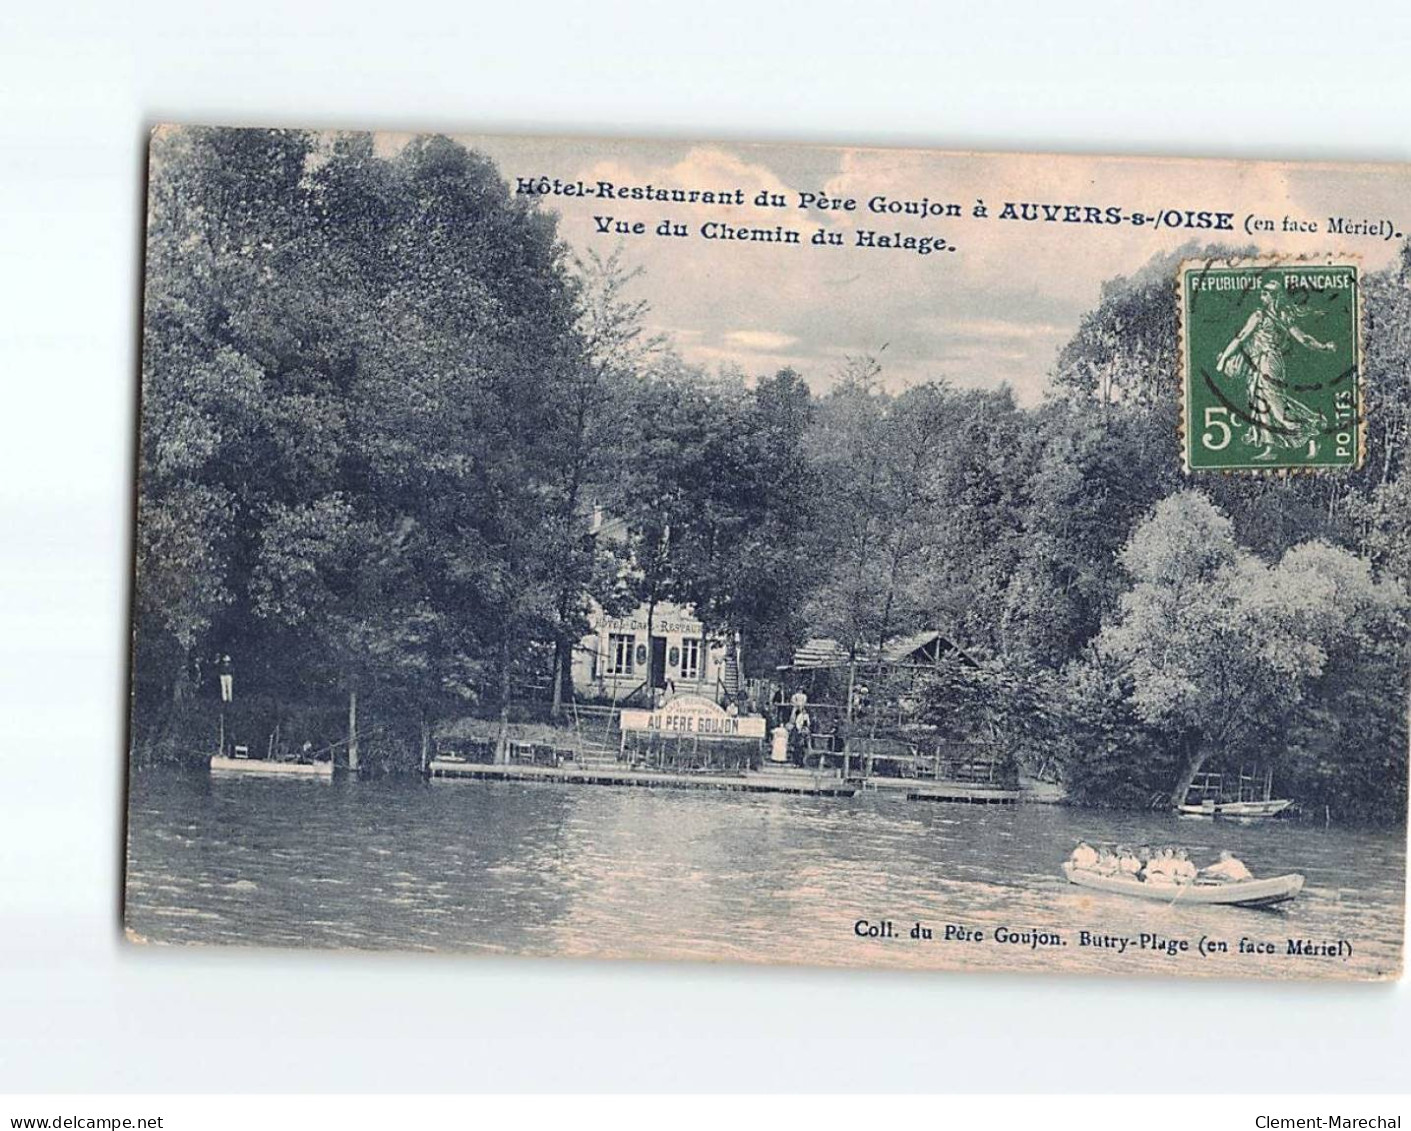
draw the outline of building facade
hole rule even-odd
[[[725,645],[711,642],[689,607],[660,602],[653,611],[649,630],[647,605],[643,605],[624,617],[610,617],[596,609],[590,619],[592,629],[575,650],[573,675],[575,688],[584,697],[620,702],[644,702],[653,699],[652,690],[665,695],[691,693],[722,703],[727,696]]]

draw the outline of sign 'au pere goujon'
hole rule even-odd
[[[765,718],[758,716],[732,716],[714,702],[701,696],[683,695],[670,700],[657,710],[630,709],[622,710],[620,724],[623,731],[653,731],[667,734],[707,738],[763,738],[766,730]]]

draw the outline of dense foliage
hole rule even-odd
[[[1400,819],[1406,807],[1408,501],[1402,466],[1411,429],[1411,293],[1405,269],[1367,279],[1369,463],[1355,475],[1186,478],[1174,432],[1178,395],[1171,256],[1109,286],[1058,357],[1045,403],[1021,409],[1007,389],[980,391],[940,381],[889,393],[880,358],[852,358],[834,375],[700,373],[643,330],[647,311],[619,257],[572,259],[551,214],[513,195],[489,161],[444,138],[421,139],[384,154],[370,140],[275,131],[175,130],[154,139],[148,243],[135,621],[134,745],[142,755],[171,756],[210,746],[217,671],[227,655],[241,689],[231,715],[290,744],[338,742],[355,696],[364,758],[409,765],[435,719],[472,712],[508,720],[529,699],[554,712],[574,695],[568,659],[593,610],[688,602],[753,676],[771,675],[805,636],[833,636],[852,657],[868,657],[907,631],[939,629],[966,650],[911,693],[922,717],[949,727],[970,718],[1031,766],[1057,765],[1075,797],[1100,804],[1145,804],[1179,795],[1193,772],[1229,761],[1276,765],[1282,789],[1335,812]],[[589,537],[594,509],[619,526],[621,537]],[[829,377],[829,392],[813,393],[805,376]]]

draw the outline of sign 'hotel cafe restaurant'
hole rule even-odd
[[[664,602],[655,608],[650,627],[645,606],[624,617],[593,616],[593,630],[575,650],[574,685],[595,697],[619,702],[648,699],[647,690],[698,695],[719,702],[726,692],[724,647],[707,640],[702,625],[687,608]]]

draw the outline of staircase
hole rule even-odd
[[[586,769],[605,769],[618,767],[618,752],[616,748],[605,747],[598,744],[585,744],[579,747],[575,757],[575,766]]]
[[[574,702],[572,706],[575,728],[578,738],[575,747],[575,765],[587,769],[614,768],[618,766],[618,732],[616,722],[619,712],[617,707],[590,706]]]

